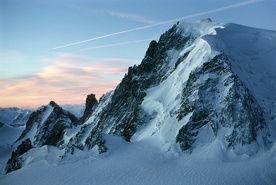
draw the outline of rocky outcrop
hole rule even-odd
[[[248,151],[248,146],[253,143],[256,143],[251,146],[250,153],[252,154],[258,151],[257,136],[259,131],[266,145],[270,142],[268,138],[269,134],[265,120],[263,116],[263,111],[254,97],[237,76],[233,74],[229,65],[227,57],[223,54],[220,54],[208,62],[205,63],[190,74],[187,82],[182,92],[181,106],[178,113],[179,122],[185,116],[190,113],[193,113],[189,120],[179,131],[176,140],[184,151],[189,150],[190,152],[195,148],[197,139],[206,129],[211,128],[212,132],[208,134],[214,135],[212,142],[215,138],[219,138],[226,146],[234,149],[238,148],[240,150],[244,145]]]
[[[81,120],[83,121],[81,122],[85,122],[88,117],[92,114],[92,110],[93,108],[98,102],[95,96],[95,94],[89,94],[91,95],[87,95],[85,106],[85,110]]]
[[[6,168],[6,173],[9,173],[13,171],[17,170],[21,168],[24,162],[24,158],[23,155],[31,149],[33,148],[32,143],[31,145],[31,141],[29,138],[24,141],[17,147],[16,151],[13,151],[10,159],[8,160]]]

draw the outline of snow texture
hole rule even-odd
[[[145,143],[143,141],[132,143],[125,142],[124,139],[118,136],[109,135],[105,137],[110,152],[104,154],[98,155],[93,150],[89,152],[78,151],[74,156],[66,161],[61,162],[58,155],[63,152],[53,147],[45,146],[38,149],[33,149],[27,154],[33,157],[26,162],[26,166],[22,169],[0,177],[1,184],[10,185],[15,184],[19,185],[28,184],[39,184],[43,185],[50,184],[66,184],[70,185],[79,184],[141,184],[207,184],[250,185],[274,185],[276,181],[276,159],[275,154],[276,150],[275,146],[269,151],[250,158],[247,155],[242,158],[236,158],[235,154],[224,156],[222,150],[225,150],[218,141],[212,143],[212,151],[208,148],[203,148],[194,151],[193,155],[187,155],[177,156],[170,152],[163,150],[156,146],[154,141]]]

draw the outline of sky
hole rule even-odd
[[[130,66],[137,65],[141,62],[151,40],[156,40],[178,20],[183,20],[191,22],[210,17],[214,22],[223,23],[231,22],[253,27],[272,30],[276,30],[276,0],[199,0],[195,1],[189,0],[131,0],[125,1],[119,0],[0,0],[0,1],[0,107],[9,107],[34,108],[48,104],[52,99],[60,105],[67,104],[84,104],[87,94],[94,93],[98,99],[104,94],[113,89],[118,85]]]

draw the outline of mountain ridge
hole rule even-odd
[[[185,153],[193,154],[193,150],[203,147],[212,147],[216,146],[226,153],[232,150],[237,156],[246,154],[250,156],[255,155],[258,151],[269,149],[275,140],[275,112],[271,111],[276,105],[276,97],[268,91],[276,90],[275,75],[275,66],[271,60],[275,55],[276,47],[275,43],[276,32],[245,27],[234,24],[219,24],[207,19],[196,23],[179,22],[161,36],[158,42],[152,40],[140,65],[129,68],[127,73],[115,90],[103,95],[98,102],[92,94],[87,96],[86,109],[82,118],[78,119],[63,111],[56,103],[52,102],[44,109],[37,112],[38,115],[49,115],[35,123],[39,125],[45,121],[55,108],[57,112],[63,114],[62,120],[67,120],[65,126],[60,131],[56,142],[42,142],[41,137],[32,138],[24,137],[34,128],[34,124],[18,139],[17,144],[20,155],[13,155],[10,161],[14,161],[25,153],[20,152],[23,145],[27,143],[30,151],[34,147],[49,145],[57,147],[64,152],[62,158],[69,158],[74,155],[76,150],[87,151],[97,149],[99,154],[108,152],[108,148],[104,135],[115,135],[122,136],[126,141],[134,143],[139,142],[154,142],[156,146],[174,154]],[[46,131],[50,133],[54,130],[45,127],[36,133],[41,133]],[[58,119],[57,116],[48,123],[54,127]],[[257,48],[253,42],[257,35]],[[9,165],[8,172],[12,171],[13,166]],[[34,114],[32,119],[37,119]],[[45,144],[39,145],[34,143],[41,143]],[[47,141],[48,136],[43,139]]]

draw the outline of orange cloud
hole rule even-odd
[[[1,90],[0,88],[0,107],[8,107],[12,106],[23,107],[31,107],[35,108],[49,103],[49,101],[53,100],[60,104],[77,104],[84,103],[87,94],[92,93],[96,94],[97,98],[99,98],[108,91],[113,90],[127,71],[128,66],[139,63],[137,60],[115,58],[117,59],[94,59],[80,56],[65,54],[60,54],[54,58],[43,60],[48,65],[39,72],[11,78],[2,78],[0,81]]]

